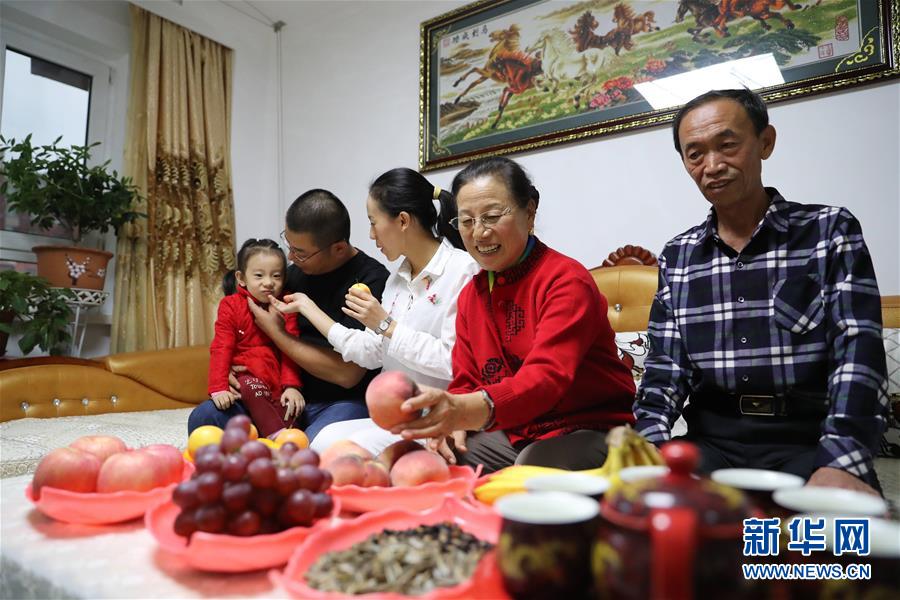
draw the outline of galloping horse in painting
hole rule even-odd
[[[522,93],[534,85],[534,78],[542,73],[542,63],[539,57],[528,55],[520,50],[520,28],[514,24],[507,29],[492,31],[489,36],[494,45],[483,68],[474,67],[461,76],[452,86],[456,87],[472,73],[478,73],[480,77],[469,85],[454,101],[455,105],[473,88],[489,79],[505,85],[498,106],[498,115],[491,127],[496,128],[508,103],[513,95]]]
[[[593,32],[600,25],[590,11],[586,11],[577,20],[573,28],[569,32],[576,45],[577,52],[583,52],[589,48],[602,48],[612,47],[617,56],[622,49],[630,50],[635,46],[631,39],[631,28],[616,28],[601,36]]]
[[[638,16],[629,4],[619,3],[614,7],[613,20],[617,25],[617,29],[628,30],[634,35],[644,32],[658,31],[660,29],[655,22],[655,11],[647,11]]]
[[[548,85],[555,94],[565,82],[579,86],[571,97],[577,109],[584,93],[596,83],[599,70],[605,63],[609,49],[587,48],[582,52],[578,52],[574,41],[561,30],[554,28],[543,32],[536,42],[525,51],[531,53],[541,53],[544,74],[538,78],[537,85]]]
[[[681,23],[687,14],[691,13],[695,20],[696,27],[686,30],[691,34],[694,41],[701,42],[707,41],[700,35],[705,28],[715,28],[719,15],[719,10],[717,5],[707,0],[680,0],[675,19],[675,23]]]
[[[700,37],[701,32],[708,27],[714,29],[719,36],[726,37],[730,35],[726,23],[745,16],[753,17],[767,32],[772,27],[766,22],[772,18],[780,20],[787,29],[794,29],[794,23],[776,11],[780,10],[786,7],[792,10],[799,10],[802,6],[790,0],[722,0],[717,4],[709,0],[680,0],[675,19],[676,24],[682,22],[688,12],[692,13],[695,19],[696,27],[687,29],[695,41],[703,41]]]
[[[727,35],[727,29],[725,25],[727,21],[745,16],[749,16],[756,20],[767,32],[772,27],[767,23],[768,19],[775,18],[781,21],[787,29],[794,29],[794,23],[776,11],[787,7],[794,11],[802,7],[791,0],[722,0],[719,6],[719,17],[716,22],[716,28],[720,35]]]

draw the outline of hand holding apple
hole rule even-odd
[[[377,299],[372,294],[368,287],[364,284],[358,283],[351,287],[345,297],[346,306],[341,309],[344,313],[352,317],[363,324],[370,329],[376,329],[381,322],[387,318],[388,314]]]

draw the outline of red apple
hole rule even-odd
[[[64,447],[53,450],[42,459],[35,472],[32,482],[33,497],[38,500],[42,487],[47,486],[76,492],[87,493],[96,492],[98,474],[101,468],[101,460],[93,454],[73,448]]]
[[[416,384],[407,374],[400,371],[386,371],[375,377],[368,386],[366,392],[366,402],[370,416],[374,422],[385,430],[389,430],[397,425],[416,419],[419,415],[415,413],[404,412],[401,407],[404,401],[413,396],[418,395],[419,390]]]
[[[349,440],[340,440],[334,443],[321,453],[320,460],[320,468],[327,469],[334,460],[341,457],[349,455],[357,456],[363,460],[370,460],[374,457],[368,450]]]
[[[168,474],[157,456],[152,453],[140,451],[131,451],[111,456],[101,467],[97,481],[97,492],[106,493],[126,490],[145,491],[168,484]]]
[[[79,438],[70,444],[70,447],[78,449],[93,454],[99,458],[102,464],[108,457],[114,454],[127,451],[125,443],[119,438],[112,436],[97,435],[95,436],[84,436]]]
[[[375,459],[390,471],[396,461],[405,454],[423,449],[423,445],[411,440],[400,440],[386,447]]]
[[[390,487],[390,481],[389,470],[379,462],[373,461],[366,461],[364,468],[364,479],[361,485],[364,487],[372,487],[376,486],[385,487]]]
[[[437,482],[445,481],[450,478],[449,468],[445,460],[437,454],[424,450],[420,450],[405,454],[395,463],[390,473],[391,483],[395,486],[413,486],[432,481]]]
[[[182,481],[184,464],[182,454],[178,449],[171,445],[165,444],[154,444],[142,448],[138,451],[154,455],[167,475],[167,479],[169,483],[176,483]]]
[[[337,486],[344,485],[363,485],[366,479],[366,469],[364,461],[360,457],[353,455],[347,455],[336,458],[327,468],[333,478],[333,484]]]

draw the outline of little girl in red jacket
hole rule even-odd
[[[223,281],[225,296],[219,304],[214,336],[210,349],[208,391],[218,410],[227,410],[239,397],[262,436],[267,436],[285,427],[291,427],[303,409],[305,402],[300,390],[299,367],[288,357],[282,354],[272,340],[258,328],[248,305],[248,300],[266,308],[271,297],[280,298],[287,266],[285,255],[277,243],[268,239],[249,239],[242,246],[237,255],[238,270],[227,273]],[[228,380],[229,371],[232,365],[244,365],[248,370],[238,375],[241,392],[240,397],[230,391]],[[295,336],[300,335],[295,314],[286,315],[285,330]]]

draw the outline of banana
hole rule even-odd
[[[612,428],[607,435],[608,455],[602,466],[595,468],[575,472],[593,476],[600,476],[608,478],[615,484],[619,483],[618,473],[625,467],[643,465],[655,465],[664,464],[659,451],[644,438],[628,425]],[[474,495],[479,501],[490,504],[505,495],[525,491],[525,483],[528,479],[541,475],[565,473],[573,472],[562,469],[525,465],[519,465],[506,468],[490,476],[485,483],[475,488]]]

